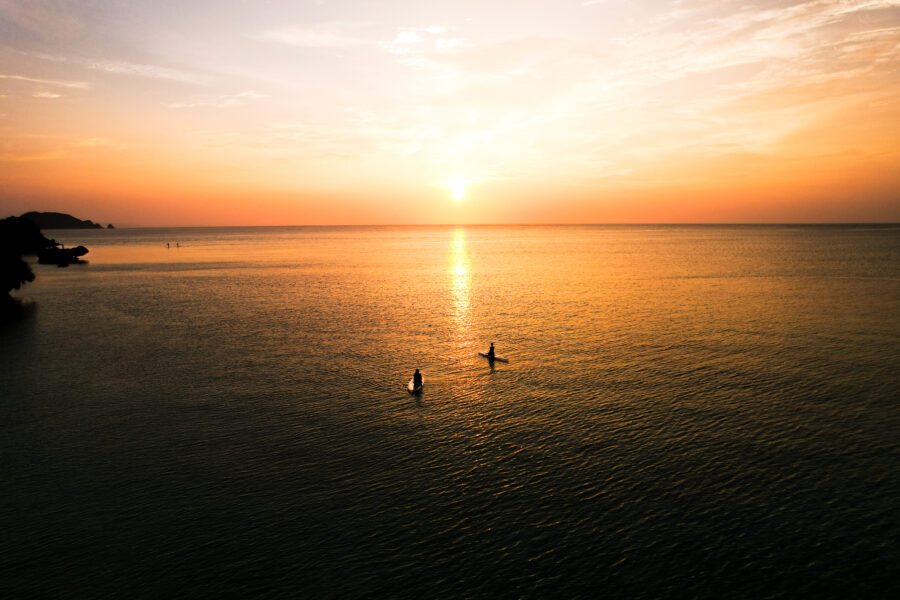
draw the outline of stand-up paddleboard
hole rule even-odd
[[[410,394],[418,394],[422,393],[424,385],[424,377],[422,377],[422,381],[421,385],[417,386],[414,385],[414,379],[410,379],[408,383],[407,389]]]
[[[490,358],[487,352],[479,352],[478,354],[483,357],[491,361],[491,360],[499,362],[507,363],[510,361],[506,358],[498,355],[494,355],[493,359]]]

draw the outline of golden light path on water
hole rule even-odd
[[[458,335],[458,342],[460,346],[464,345],[469,331],[470,298],[469,294],[470,282],[470,271],[469,258],[467,253],[465,231],[461,227],[454,231],[450,245],[448,273],[451,293],[453,298],[454,314]]]

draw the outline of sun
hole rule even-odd
[[[454,199],[458,201],[462,200],[465,196],[465,189],[466,179],[457,177],[449,180],[447,182],[451,189],[452,194]]]
[[[478,182],[478,179],[471,179],[459,176],[440,181],[434,182],[430,185],[446,186],[449,187],[452,197],[455,201],[460,202],[465,198],[467,184]]]

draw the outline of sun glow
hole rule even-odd
[[[455,178],[448,180],[447,184],[450,186],[452,193],[454,199],[458,201],[463,199],[465,195],[465,188],[466,180],[462,178]]]
[[[445,180],[432,183],[432,185],[447,186],[450,190],[453,199],[459,202],[465,198],[467,184],[474,182],[479,180],[468,179],[463,177],[454,177]]]

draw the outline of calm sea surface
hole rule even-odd
[[[61,268],[33,264],[37,279],[13,294],[25,303],[24,315],[0,328],[0,596],[164,598],[168,597],[633,598],[900,597],[900,227],[663,227],[233,228],[45,232],[68,245],[86,244],[89,264]],[[427,380],[422,397],[408,396],[405,385],[417,367]],[[492,368],[477,354],[492,342],[509,363]]]

